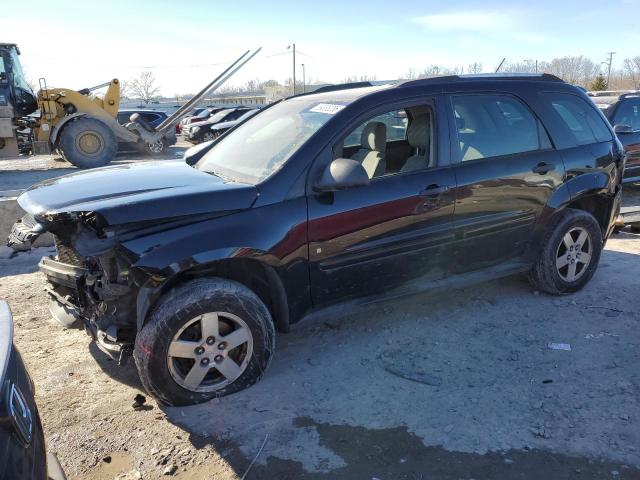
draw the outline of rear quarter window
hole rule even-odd
[[[552,108],[566,128],[577,145],[584,145],[601,142],[612,140],[611,134],[605,122],[595,109],[593,105],[576,95],[559,93],[543,93],[542,97],[549,102]]]

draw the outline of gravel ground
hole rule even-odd
[[[35,271],[39,256],[51,253],[47,248],[0,261],[0,297],[10,301],[16,322],[16,342],[35,381],[49,449],[58,455],[70,479],[239,479],[274,479],[520,479],[525,478],[640,479],[640,443],[639,304],[640,236],[623,231],[610,240],[593,281],[581,293],[559,298],[539,294],[520,278],[505,279],[454,291],[421,295],[303,321],[290,334],[278,336],[275,360],[263,380],[248,390],[198,406],[183,408],[162,408],[149,397],[142,408],[133,409],[134,399],[142,390],[132,363],[120,367],[102,354],[82,331],[60,329],[48,316],[43,277]],[[40,174],[3,163],[0,191],[20,187]],[[625,205],[640,205],[640,189],[628,188],[625,193]],[[569,343],[571,350],[551,350],[549,343]],[[53,176],[45,165],[40,172]]]
[[[597,275],[583,292],[559,299],[536,293],[521,279],[511,278],[451,292],[416,296],[354,312],[302,322],[289,335],[279,335],[275,361],[260,384],[232,396],[189,408],[161,408],[150,398],[141,410],[132,409],[135,395],[142,392],[132,364],[120,367],[104,357],[81,331],[60,329],[49,319],[41,275],[35,272],[35,262],[46,249],[0,261],[0,297],[10,301],[16,320],[16,341],[34,378],[49,448],[57,454],[71,479],[162,478],[165,471],[177,478],[240,479],[263,444],[262,450],[247,478],[541,478],[541,471],[551,478],[607,478],[640,478],[640,375],[638,371],[640,331],[637,293],[640,286],[640,237],[624,232],[609,241]],[[549,349],[551,342],[571,344],[571,351]]]

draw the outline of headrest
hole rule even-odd
[[[384,153],[386,148],[386,125],[381,122],[369,122],[363,129],[361,137],[361,144],[362,148]]]
[[[418,148],[424,150],[428,149],[430,136],[430,119],[428,115],[423,113],[415,117],[409,126],[407,132],[407,138],[411,147]]]

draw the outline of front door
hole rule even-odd
[[[454,178],[450,167],[440,157],[437,140],[447,133],[434,111],[434,102],[425,100],[364,118],[357,128],[343,133],[343,140],[328,148],[331,152],[327,161],[340,156],[353,158],[366,163],[371,180],[367,186],[326,193],[308,193],[309,229],[309,254],[311,269],[312,298],[315,305],[323,305],[351,297],[390,293],[399,287],[414,282],[419,286],[431,280],[442,278],[447,274],[452,228]],[[354,131],[360,132],[362,138],[358,139]]]

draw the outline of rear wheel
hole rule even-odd
[[[540,252],[539,256],[530,273],[530,280],[533,285],[540,290],[557,295],[578,291],[586,285],[596,271],[603,245],[601,229],[597,221],[590,213],[581,210],[567,209],[565,213],[557,220],[554,228]]]
[[[137,335],[134,356],[141,380],[147,391],[163,403],[170,405],[188,405],[202,402],[247,388],[259,380],[270,363],[275,341],[275,329],[268,309],[253,292],[239,283],[224,279],[214,278],[193,280],[168,293],[154,310],[147,323]]]
[[[117,143],[114,132],[102,121],[89,117],[79,117],[71,121],[62,128],[58,146],[63,153],[63,157],[69,162],[80,168],[92,168],[105,166],[115,158],[117,151]]]

